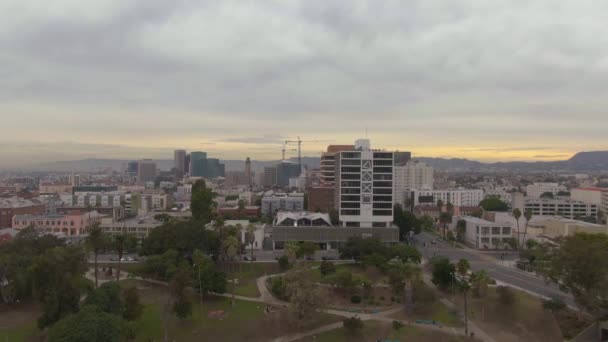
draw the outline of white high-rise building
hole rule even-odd
[[[434,182],[434,169],[424,163],[416,161],[410,161],[405,165],[394,165],[394,177],[393,181],[394,185],[394,190],[395,202],[403,205],[407,191],[416,189],[421,190],[432,190]]]
[[[544,193],[549,192],[553,194],[553,195],[557,195],[560,191],[567,191],[566,187],[557,183],[548,183],[536,183],[526,186],[526,196],[529,198],[539,198]]]
[[[371,150],[369,140],[365,139],[358,139],[355,144],[355,151],[342,151],[336,154],[335,161],[336,166],[335,183],[335,202],[339,209],[339,215],[340,225],[344,227],[391,227],[393,219],[393,176],[394,152],[378,151]]]

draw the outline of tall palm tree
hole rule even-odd
[[[251,254],[251,258],[250,262],[253,263],[254,255],[253,257],[254,252],[253,251],[255,240],[255,227],[252,223],[247,226],[246,238],[246,242],[250,245]]]
[[[533,215],[532,211],[530,209],[526,209],[524,213],[524,216],[526,220],[526,224],[522,241],[522,245],[525,244],[526,241],[525,240],[527,233],[529,222]]]
[[[224,246],[225,254],[229,261],[232,262],[234,258],[237,254],[237,252],[239,244],[237,238],[232,235],[228,235],[224,241]],[[232,277],[232,306],[236,305],[235,304],[235,279],[236,278]]]
[[[127,233],[123,231],[123,232],[113,237],[113,245],[117,253],[118,259],[118,266],[116,272],[116,277],[117,281],[120,281],[121,264],[121,260],[123,256],[123,253],[129,237]]]
[[[517,237],[518,245],[520,245],[520,241],[519,243],[520,237],[520,231],[519,220],[522,214],[519,208],[515,208],[512,213],[516,221],[518,235]]]
[[[97,289],[98,285],[98,255],[101,249],[105,246],[106,242],[105,235],[102,230],[99,224],[96,223],[89,227],[88,231],[88,235],[86,239],[87,248],[94,253],[94,264],[95,286]]]
[[[468,305],[467,294],[470,287],[468,276],[468,272],[470,268],[470,264],[468,260],[464,259],[460,259],[456,265],[456,269],[460,276],[461,276],[460,287],[463,293],[464,302],[465,330],[465,336],[468,336]]]

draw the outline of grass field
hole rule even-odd
[[[242,262],[240,263],[234,263],[229,270],[230,273],[229,277],[235,277],[239,279],[238,283],[235,289],[235,294],[250,297],[259,297],[260,294],[255,280],[261,276],[281,273],[278,263],[258,263]],[[227,291],[232,291],[231,286],[229,283]]]
[[[411,314],[410,313],[406,314],[405,311],[399,312],[389,316],[392,318],[408,321],[423,320],[434,320],[442,325],[454,327],[459,327],[463,326],[463,322],[460,319],[457,313],[451,310],[439,301],[438,300],[431,303],[416,306]]]
[[[404,327],[398,330],[394,330],[389,322],[370,321],[366,321],[362,330],[353,335],[343,328],[340,328],[320,334],[313,338],[313,336],[298,340],[298,342],[339,342],[343,341],[354,342],[364,342],[381,340],[382,341],[406,341],[429,342],[448,342],[469,341],[471,340],[438,331],[425,330],[417,327],[409,326]]]
[[[543,309],[541,300],[520,291],[512,289],[516,300],[511,304],[501,304],[495,287],[489,287],[487,295],[483,298],[476,298],[469,295],[469,317],[483,330],[491,333],[494,339],[499,342],[532,341],[559,341],[563,340],[559,327],[552,313]],[[463,307],[463,299],[461,294],[450,298],[458,307]]]

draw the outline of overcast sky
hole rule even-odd
[[[416,156],[465,157],[484,161],[565,159],[577,151],[608,149],[608,0],[491,1],[487,0],[445,1],[352,1],[278,1],[56,0],[52,1],[0,0],[0,166],[23,165],[35,160],[72,159],[87,157],[172,158],[172,148],[204,150],[223,159],[279,159],[282,139],[300,137],[304,140],[321,140],[302,144],[307,155],[317,155],[329,143],[349,143],[367,133],[374,147],[412,151]]]

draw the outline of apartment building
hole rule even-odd
[[[53,214],[31,215],[15,215],[13,218],[13,228],[19,230],[31,226],[44,233],[51,234],[62,234],[68,236],[70,236],[86,234],[86,229],[93,224],[101,222],[102,215],[95,211],[90,212],[73,212],[65,214]]]
[[[144,216],[120,221],[116,221],[111,219],[102,219],[100,227],[105,233],[112,235],[117,235],[124,232],[130,234],[132,234],[139,239],[143,239],[148,236],[151,230],[162,225],[162,222],[156,220],[151,216]]]
[[[580,201],[586,203],[595,204],[601,207],[602,201],[602,195],[604,191],[608,191],[608,189],[596,187],[582,187],[576,188],[571,189],[570,194],[571,192],[570,199],[577,201]]]
[[[16,197],[12,197],[8,198],[0,198],[0,229],[5,228],[13,228],[13,217],[16,215],[37,214],[36,215],[45,213],[46,209],[45,204],[38,200],[32,199],[33,200]]]
[[[355,144],[355,151],[342,151],[336,154],[335,163],[335,202],[339,209],[340,224],[345,227],[391,227],[393,219],[393,207],[394,203],[393,192],[393,176],[394,152],[390,152],[370,149],[369,139],[358,139]]]
[[[424,190],[432,190],[434,182],[434,169],[424,163],[411,160],[404,165],[394,165],[394,186],[395,202],[403,205],[406,198],[406,191],[415,189]]]
[[[596,204],[586,203],[579,201],[560,199],[542,199],[527,199],[525,202],[525,210],[530,210],[533,215],[552,216],[556,215],[571,219],[586,217],[597,217],[599,206]]]
[[[261,201],[261,213],[264,215],[273,215],[278,211],[304,211],[304,193],[276,193],[270,192],[270,194],[264,196]]]

